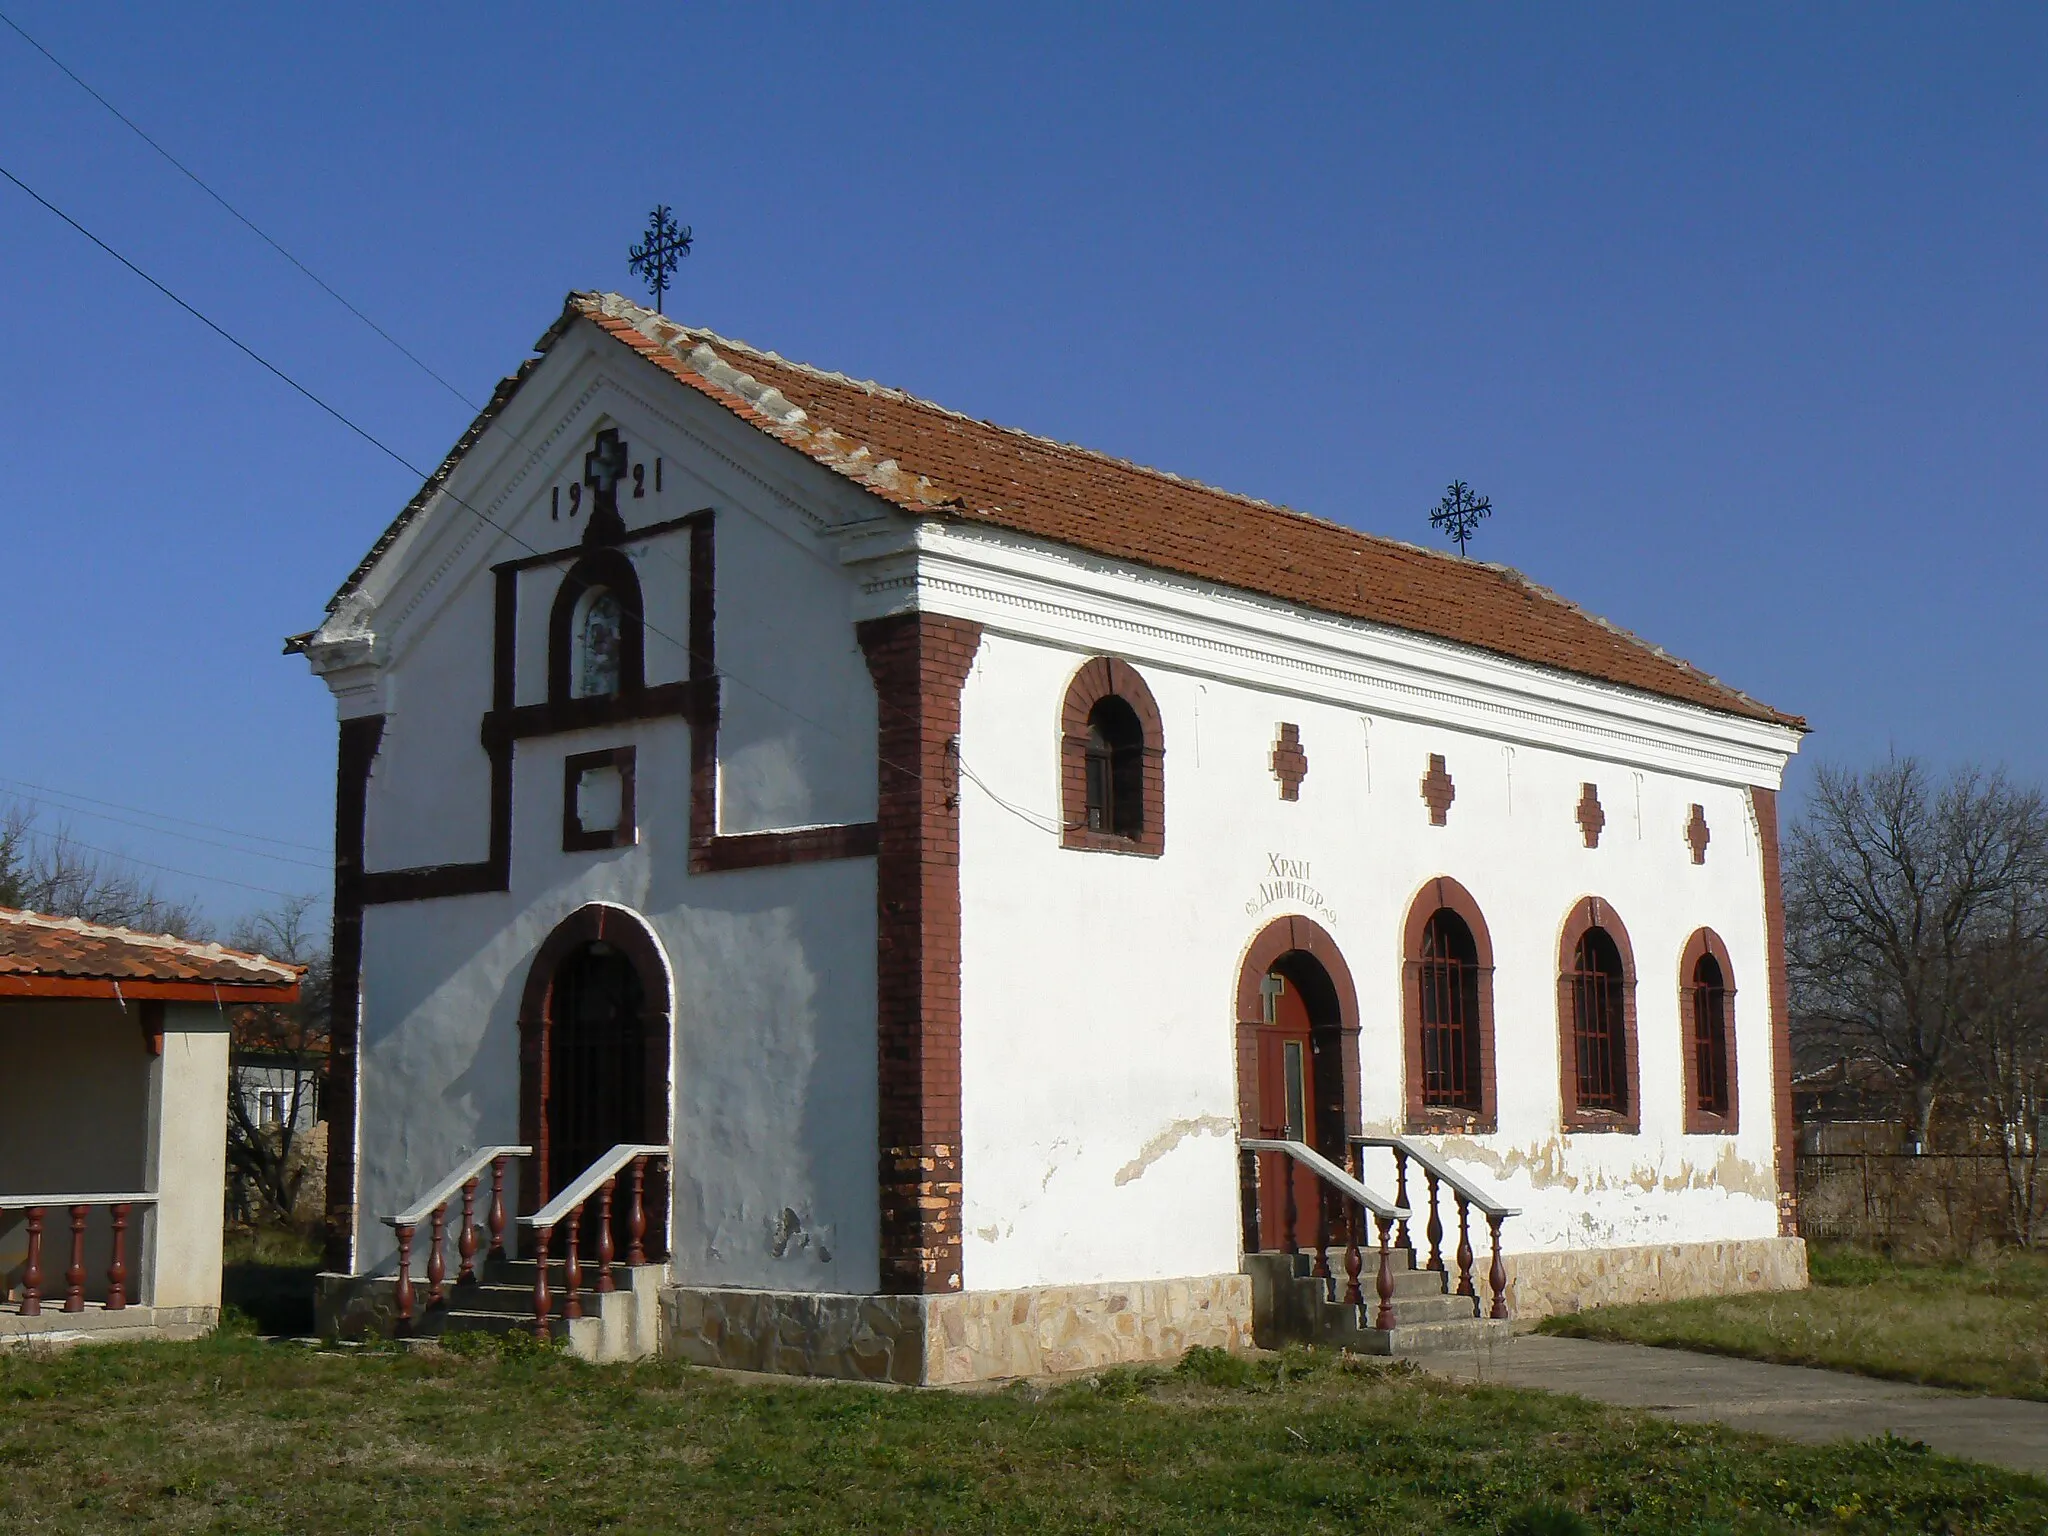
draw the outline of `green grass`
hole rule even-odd
[[[1908,1263],[1853,1251],[1816,1249],[1811,1259],[1812,1288],[1804,1292],[1770,1293],[1598,1309],[1545,1321],[1541,1332],[1679,1347],[2016,1397],[2048,1400],[2048,1259],[2019,1253],[1980,1263]]]
[[[219,1532],[885,1532],[1488,1533],[2038,1533],[2048,1528],[2048,1484],[1944,1459],[1895,1439],[1822,1449],[1771,1442],[1715,1427],[1681,1426],[1547,1394],[1447,1384],[1401,1367],[1355,1365],[1301,1353],[1249,1362],[1201,1352],[1177,1372],[1123,1369],[1054,1389],[916,1393],[834,1384],[744,1382],[667,1363],[595,1368],[543,1351],[332,1351],[226,1335],[195,1346],[112,1346],[0,1359],[0,1530],[71,1532],[144,1529]]]
[[[314,1329],[313,1293],[321,1256],[317,1242],[308,1236],[274,1228],[230,1229],[224,1242],[223,1303],[232,1316],[247,1320],[259,1333],[297,1337],[310,1335]]]

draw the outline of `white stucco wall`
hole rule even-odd
[[[1073,851],[969,781],[962,796],[964,1276],[968,1289],[1161,1277],[1235,1269],[1239,1250],[1235,996],[1243,955],[1261,927],[1290,912],[1315,918],[1339,943],[1359,992],[1362,1119],[1366,1130],[1402,1130],[1401,941],[1409,906],[1426,880],[1448,874],[1469,889],[1487,918],[1493,946],[1499,1131],[1447,1149],[1525,1213],[1508,1225],[1508,1247],[1520,1251],[1775,1235],[1777,1230],[1766,954],[1760,858],[1746,789],[1733,783],[1312,700],[1297,691],[1139,659],[1166,722],[1166,854],[1158,860]],[[1636,961],[1642,1133],[1560,1135],[1556,954],[1565,917],[1585,895],[1598,895],[1625,923]],[[989,632],[964,693],[963,759],[1000,798],[1048,820],[1059,814],[1057,719],[1070,677],[1091,651]],[[1705,925],[1726,941],[1735,967],[1739,1135],[1684,1135],[1678,961],[1690,934]],[[1269,761],[1280,721],[1297,723],[1311,765],[1298,802],[1281,801]],[[1432,827],[1418,787],[1432,753],[1444,754],[1457,790],[1447,827]],[[1575,814],[1583,782],[1596,782],[1608,821],[1598,848],[1585,849]],[[1305,862],[1318,900],[1271,896],[1272,859]],[[1705,866],[1694,866],[1682,833],[1694,802],[1704,806],[1713,837]],[[1129,634],[1104,632],[1101,651],[1131,655]],[[1391,1162],[1379,1161],[1368,1179],[1392,1193]]]
[[[677,1275],[698,1283],[864,1292],[878,1281],[872,858],[698,876],[688,874],[689,731],[679,717],[521,740],[515,752],[510,892],[369,907],[364,932],[358,1267],[383,1265],[394,1250],[380,1218],[405,1206],[472,1146],[518,1141],[517,1006],[532,958],[550,931],[581,904],[608,901],[642,916],[663,948],[675,983],[673,1245]],[[459,494],[489,512],[504,534],[460,513],[422,525],[365,602],[376,662],[334,682],[344,713],[383,712],[387,721],[368,796],[368,861],[374,870],[485,856],[489,773],[477,726],[490,701],[494,563],[574,543],[583,525],[553,518],[550,488],[578,478],[595,432],[615,426],[648,469],[646,498],[621,503],[632,526],[648,526],[711,507],[716,515],[716,644],[721,673],[720,831],[731,834],[874,818],[874,693],[852,631],[854,588],[816,516],[800,510],[777,476],[777,449],[709,407],[649,395],[640,369],[611,370],[564,343],[522,391],[506,423],[466,460]],[[561,852],[562,758],[624,743],[636,746],[638,844],[604,852]],[[653,686],[687,675],[689,533],[628,543],[647,607],[646,679]],[[520,573],[515,702],[546,698],[546,621],[567,561]]]
[[[231,1039],[226,1017],[211,1004],[167,1004],[162,1055],[154,1060],[148,1178],[159,1199],[148,1229],[150,1290],[146,1299],[165,1307],[217,1307],[220,1303],[225,1175],[225,1125]]]

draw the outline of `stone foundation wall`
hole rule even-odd
[[[769,1372],[927,1385],[1046,1375],[1127,1363],[1173,1360],[1197,1344],[1240,1351],[1251,1346],[1252,1299],[1248,1276],[1230,1274],[1155,1281],[918,1296],[845,1295],[674,1287],[663,1292],[665,1348],[695,1364]]]
[[[1805,1242],[1794,1236],[1743,1240],[1505,1255],[1510,1315],[1519,1324],[1555,1314],[1576,1312],[1591,1307],[1759,1291],[1804,1289],[1808,1283]]]

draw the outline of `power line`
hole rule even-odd
[[[423,483],[432,479],[394,448],[245,343],[46,198],[1,164],[0,176],[262,368]],[[794,708],[726,667],[714,664],[718,675],[732,681],[788,714],[842,741],[851,741],[842,733]],[[440,493],[515,544],[536,555],[544,553],[536,545],[451,490],[445,480],[437,487]],[[667,633],[642,617],[643,628],[693,657],[697,654],[687,642]],[[880,759],[879,763],[922,783],[923,776],[917,769]],[[682,563],[663,551],[664,556],[682,570]],[[896,705],[899,713],[912,713]]]
[[[319,288],[454,397],[475,412],[481,407],[329,284],[198,175],[5,13],[0,11],[0,20],[75,84],[240,223],[256,235]]]
[[[277,862],[310,869],[331,871],[331,865],[229,843],[166,827],[162,827],[105,812],[67,805],[54,799],[42,799],[27,795],[26,802],[33,806],[42,806],[72,815],[81,815],[163,836],[171,837],[243,855],[263,858]]]
[[[0,784],[40,795],[75,801],[207,831],[217,832],[230,836],[316,854],[326,854],[326,848],[175,816],[81,794],[71,790],[60,790],[0,775]],[[60,804],[58,809],[72,809]]]
[[[209,874],[173,867],[81,841],[67,833],[49,833],[29,828],[27,836],[44,842],[70,846],[127,864],[132,864],[178,876],[232,886],[288,900],[296,899],[306,893],[285,891]]]

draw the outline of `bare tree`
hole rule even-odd
[[[1940,1100],[1973,1093],[1971,1060],[1982,1044],[1995,989],[1987,981],[2016,942],[2042,942],[2043,891],[2048,889],[2048,808],[2037,791],[2012,785],[2002,773],[1966,767],[1938,782],[1913,758],[1895,758],[1863,774],[1822,767],[1809,805],[1789,837],[1785,884],[1789,959],[1804,1055],[1828,1051],[1881,1063],[1905,1086],[1907,1124],[1921,1147],[1927,1147]]]
[[[128,863],[81,846],[66,827],[46,832],[31,809],[15,804],[0,819],[0,904],[64,917],[193,939],[210,937],[210,927],[194,902],[165,897],[153,882]]]
[[[331,972],[325,940],[314,921],[316,901],[303,895],[242,920],[229,936],[231,946],[306,967],[297,1005],[248,1005],[234,1010],[232,1020],[236,1080],[230,1083],[227,1154],[230,1166],[273,1221],[291,1221],[308,1168],[302,1153],[305,1136],[314,1121],[315,1097],[328,1057]],[[278,1084],[275,1121],[253,1111],[239,1075],[243,1066],[273,1073]]]
[[[2005,1189],[2005,1225],[2017,1243],[2033,1248],[2041,1235],[2043,1186],[2042,1132],[2048,1119],[2048,940],[2043,939],[2042,891],[2023,892],[2011,905],[2004,934],[1995,936],[1979,956],[1963,1034],[1962,1081],[1976,1119],[1997,1154]]]

